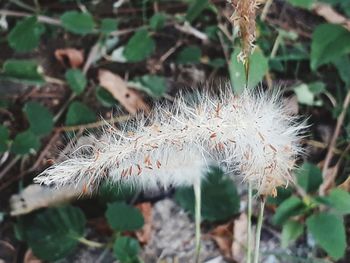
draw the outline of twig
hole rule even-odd
[[[33,14],[24,12],[13,11],[9,10],[2,10],[4,9],[0,10],[0,15],[10,16],[17,17],[26,17],[33,16]],[[62,25],[60,20],[45,16],[41,15],[37,16],[38,21],[44,23],[53,25],[60,26]]]
[[[175,28],[184,33],[192,35],[201,40],[205,42],[207,42],[209,40],[207,35],[204,33],[193,27],[187,22],[185,22],[184,25],[181,25],[175,24]]]
[[[80,125],[72,126],[67,126],[56,128],[56,131],[66,131],[64,132],[74,131],[82,129],[88,129],[97,128],[103,126],[107,124],[112,124],[117,122],[121,122],[129,120],[132,116],[130,115],[121,115],[123,116],[118,116],[107,120],[103,120],[92,123]]]
[[[323,174],[324,182],[321,186],[319,192],[321,196],[325,195],[325,193],[327,189],[326,187],[327,187],[333,183],[334,179],[335,176],[331,176],[327,174],[330,163],[333,157],[333,150],[336,144],[337,139],[340,133],[345,117],[347,109],[350,103],[350,90],[349,90],[345,98],[342,111],[338,118],[336,125],[336,127],[327,152],[323,167],[322,174]]]
[[[265,203],[265,197],[263,197],[263,198],[260,202],[260,209],[257,226],[256,233],[255,247],[254,258],[254,263],[259,263],[260,246],[261,234],[263,220]]]
[[[267,0],[265,4],[260,17],[262,22],[263,21],[266,19],[266,18],[271,5],[273,1],[274,0]]]
[[[334,10],[330,5],[321,3],[318,3],[313,5],[312,10],[318,15],[323,17],[326,21],[330,23],[342,25],[345,28],[350,31],[350,19],[348,19]]]
[[[4,177],[9,170],[17,163],[17,161],[21,159],[21,156],[17,156],[1,171],[0,175],[0,179],[2,179],[2,177]]]

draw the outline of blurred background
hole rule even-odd
[[[33,184],[33,178],[72,149],[72,144],[82,145],[87,134],[97,132],[108,122],[117,126],[140,110],[150,112],[156,101],[172,102],[180,90],[201,90],[204,86],[219,90],[226,85],[231,85],[234,92],[239,93],[244,89],[246,82],[245,66],[237,58],[242,46],[240,33],[232,18],[239,1],[213,0],[121,0],[115,1],[103,0],[1,0],[0,12],[0,262],[175,262],[191,262],[194,248],[194,192],[187,188],[142,192],[131,189],[104,184],[95,192],[69,187],[58,190]],[[290,112],[307,118],[311,130],[302,142],[306,155],[298,160],[299,169],[293,171],[296,177],[295,184],[279,190],[277,197],[268,199],[261,240],[262,262],[350,262],[349,236],[350,190],[350,143],[350,118],[349,111],[350,93],[350,0],[261,0],[256,10],[256,37],[255,46],[249,60],[249,90],[257,86],[265,90],[280,89]],[[202,242],[201,263],[245,262],[246,224],[246,189],[239,183],[228,179],[222,170],[214,166],[203,183],[202,218]],[[255,225],[258,208],[254,208],[253,222]]]

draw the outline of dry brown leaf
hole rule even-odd
[[[72,68],[79,68],[82,64],[84,61],[84,55],[82,50],[78,50],[73,48],[67,48],[65,49],[57,49],[54,54],[56,59],[63,65],[66,66],[66,62],[68,59],[69,66]]]
[[[43,261],[37,258],[33,253],[31,249],[28,249],[25,254],[23,261],[23,263],[42,263]]]
[[[152,227],[152,206],[150,202],[143,202],[145,203],[138,204],[136,207],[140,210],[143,215],[144,219],[144,225],[142,229],[137,231],[136,232],[136,236],[140,243],[145,244],[149,241],[151,237]]]
[[[345,191],[350,192],[350,174],[347,179],[341,184],[337,187]]]
[[[245,262],[246,252],[247,236],[248,218],[246,214],[242,213],[238,219],[234,220],[233,231],[232,256],[233,258],[236,262],[240,263],[241,262]]]
[[[318,3],[314,5],[313,6],[313,11],[318,15],[323,17],[327,22],[335,24],[339,24],[343,26],[348,30],[350,31],[350,19],[348,19],[337,12],[330,6],[331,5]]]
[[[233,237],[232,239],[233,235],[232,231],[233,227],[232,222],[230,222],[225,224],[217,226],[216,228],[209,233],[209,236],[215,241],[221,252],[224,256],[228,258],[232,258],[231,248]]]
[[[100,85],[111,93],[115,99],[119,101],[125,108],[130,114],[135,114],[139,111],[143,111],[147,114],[150,110],[149,106],[145,103],[139,93],[134,90],[128,88],[126,83],[120,76],[113,73],[107,70],[99,70],[98,76]]]

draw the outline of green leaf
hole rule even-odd
[[[350,57],[348,56],[343,56],[334,60],[334,64],[337,69],[339,75],[341,79],[345,84],[346,88],[350,88],[350,73],[349,75],[350,67]]]
[[[113,246],[113,250],[116,257],[121,263],[136,263],[140,262],[137,256],[140,250],[140,246],[137,240],[133,238],[129,237],[119,237],[115,242]]]
[[[296,171],[296,173],[297,181],[298,185],[302,187],[306,192],[311,193],[317,191],[323,180],[322,176],[322,172],[320,168],[319,169],[316,165],[306,162]]]
[[[191,1],[191,4],[188,9],[186,15],[185,19],[189,22],[191,23],[192,22],[199,16],[208,5],[208,0],[193,0],[195,1]]]
[[[154,52],[155,48],[155,42],[150,36],[147,30],[145,29],[140,29],[131,37],[126,45],[124,50],[123,53],[124,57],[130,62],[136,62],[141,61],[147,58]]]
[[[311,9],[312,6],[315,1],[316,0],[287,0],[290,4],[296,7],[304,8],[307,9]]]
[[[327,201],[328,205],[329,205],[333,208],[338,212],[343,215],[350,214],[350,194],[347,192],[341,189],[332,189],[332,190],[329,195],[330,196],[325,197]]]
[[[73,101],[70,105],[68,109],[66,117],[65,124],[69,126],[76,125],[91,123],[95,121],[96,120],[96,116],[94,112],[92,110],[82,103],[77,101]]]
[[[222,170],[213,167],[201,184],[201,190],[202,196],[201,209],[202,219],[209,221],[223,221],[232,218],[233,215],[239,212],[239,206],[240,200],[235,186],[232,180],[224,176]],[[188,188],[181,188],[176,191],[175,198],[178,203],[187,211],[194,215],[194,203],[195,203],[193,187]]]
[[[35,61],[29,60],[24,60],[10,59],[5,61],[2,71],[2,75],[3,77],[12,81],[21,83],[30,84],[40,85],[45,83],[42,67],[38,65]]]
[[[163,28],[164,25],[166,20],[166,15],[163,13],[156,13],[151,17],[150,22],[150,27],[154,30],[158,30],[162,28]]]
[[[50,208],[31,216],[27,216],[24,218],[24,235],[25,239],[35,255],[40,258],[45,260],[52,261],[60,259],[64,257],[74,250],[78,243],[79,238],[83,237],[86,220],[82,211],[78,208],[70,206],[64,206],[66,207],[54,208]]]
[[[201,49],[197,46],[188,46],[190,47],[185,47],[185,48],[181,50],[176,59],[176,62],[180,64],[193,63],[198,63],[200,62],[201,54],[202,56]]]
[[[39,136],[41,135],[45,135],[51,132],[54,124],[53,121],[53,116],[52,114],[47,108],[36,102],[27,102],[24,107],[23,110],[26,114],[28,120],[30,124],[30,129],[33,133],[34,134]]]
[[[225,59],[219,58],[215,58],[209,61],[209,65],[215,68],[220,68],[225,66],[226,64],[226,63]]]
[[[143,216],[139,210],[133,207],[122,202],[116,202],[112,203],[109,203],[107,209],[106,214],[105,214],[108,222],[113,229],[117,231],[131,231],[139,229],[143,226],[144,222]]]
[[[80,69],[70,69],[65,73],[65,77],[67,81],[70,88],[77,94],[81,94],[84,90],[87,84],[87,80],[85,76]]]
[[[268,196],[267,201],[268,204],[276,205],[278,206],[284,201],[289,198],[292,194],[293,193],[290,187],[287,188],[283,187],[277,187],[277,193],[276,197]]]
[[[73,33],[84,35],[90,33],[94,30],[95,24],[92,16],[88,13],[83,13],[75,11],[66,11],[60,18],[61,21],[64,28],[69,31]]]
[[[337,260],[343,257],[345,253],[346,247],[346,237],[344,225],[343,221],[335,215],[323,212],[318,214],[310,216],[306,222],[308,230],[312,235],[315,239],[316,243],[328,253],[333,259]]]
[[[99,200],[105,204],[105,203],[109,202],[122,201],[126,201],[131,200],[131,199],[135,194],[135,190],[132,186],[123,184],[116,184],[112,183],[105,181],[107,182],[102,182],[102,183],[98,190],[98,196]]]
[[[105,107],[113,107],[113,106],[118,104],[118,103],[115,99],[111,93],[110,93],[105,89],[101,87],[97,87],[96,92],[96,96],[99,102]]]
[[[109,18],[104,18],[106,19],[102,19],[100,27],[100,31],[105,34],[108,34],[116,30],[118,25],[118,24],[117,20]]]
[[[151,96],[157,98],[161,97],[165,92],[166,90],[166,82],[164,77],[155,75],[145,75],[143,76],[134,80],[137,82],[132,82],[135,84],[135,88],[137,88],[144,91],[150,95]]]
[[[256,48],[254,52],[249,59],[250,63],[249,74],[248,88],[252,88],[256,86],[260,82],[262,81],[264,76],[268,70],[268,60],[259,48]],[[241,93],[244,89],[246,85],[246,79],[244,67],[243,63],[237,59],[237,57],[241,50],[237,47],[233,53],[232,52],[229,68],[230,77],[233,90],[237,93]]]
[[[295,87],[294,86],[294,91],[297,97],[299,103],[302,104],[312,106],[322,106],[323,104],[321,100],[316,99],[316,94],[311,90],[309,85],[304,83],[303,83],[299,85]]]
[[[282,248],[284,248],[288,247],[289,244],[297,239],[303,232],[304,228],[302,224],[296,221],[288,221],[283,225],[281,238]]]
[[[40,39],[41,35],[43,34],[45,29],[43,25],[38,23],[36,16],[32,16],[19,21],[18,21],[15,26],[10,32],[8,36],[8,40],[10,47],[19,52],[26,52],[30,51],[38,46]]]
[[[7,150],[8,146],[9,132],[7,128],[7,127],[4,126],[0,124],[0,153],[5,152]]]
[[[311,50],[311,69],[316,70],[320,66],[327,63],[332,62],[344,55],[350,53],[350,32],[340,25],[330,24],[322,24],[316,28],[314,32],[312,37]]]
[[[40,142],[37,136],[33,134],[30,130],[27,130],[27,131],[17,134],[11,146],[11,150],[13,153],[23,155],[28,153],[32,150],[38,150],[40,146]]]
[[[287,199],[282,203],[279,205],[273,217],[273,223],[277,225],[281,225],[285,223],[290,217],[298,215],[304,212],[306,208],[306,207],[302,200],[294,196],[291,196],[291,197]]]

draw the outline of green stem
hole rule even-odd
[[[201,186],[199,181],[194,184],[194,185],[195,205],[195,262],[198,263],[199,261],[200,250],[201,246],[200,242],[201,236],[200,228],[201,218]]]
[[[78,239],[79,242],[86,245],[90,247],[96,248],[100,248],[106,245],[102,243],[101,243],[86,239],[87,238],[82,237]]]
[[[254,259],[254,263],[258,263],[259,261],[259,249],[260,245],[261,233],[262,226],[264,213],[265,199],[264,197],[263,197],[260,203],[260,211],[258,219],[257,227],[256,232],[255,246]]]
[[[251,182],[248,182],[248,220],[247,239],[247,263],[251,263],[251,253],[252,247],[251,249],[252,241],[252,225],[251,221],[252,213],[252,187]]]

